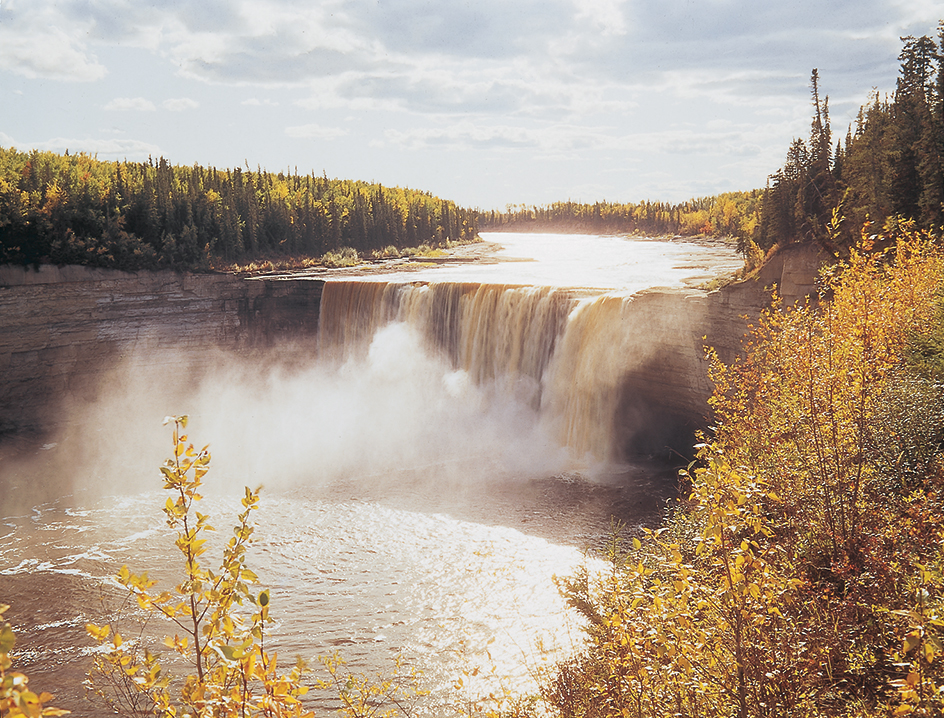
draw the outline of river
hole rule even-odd
[[[189,413],[193,440],[210,444],[213,458],[201,508],[221,530],[232,522],[242,485],[264,485],[249,564],[272,590],[275,644],[283,657],[301,655],[310,660],[337,650],[354,670],[389,673],[397,656],[423,671],[434,704],[452,694],[456,677],[466,675],[462,691],[485,694],[499,684],[527,693],[539,675],[580,646],[580,626],[564,605],[552,578],[567,575],[608,535],[613,518],[631,526],[655,525],[676,489],[673,467],[661,457],[618,455],[605,423],[614,410],[612,386],[641,337],[624,320],[634,294],[650,286],[688,287],[735,270],[740,264],[730,247],[590,235],[485,235],[495,245],[488,262],[456,263],[399,273],[328,279],[322,302],[320,349],[305,362],[282,366],[276,357],[262,364],[220,355],[215,370],[197,377],[138,371],[132,363],[115,370],[114,391],[74,420],[75,434],[38,448],[34,461],[0,467],[42,480],[44,466],[70,472],[70,491],[58,500],[0,519],[0,601],[11,604],[10,618],[19,635],[17,665],[75,715],[97,715],[81,688],[91,649],[83,625],[101,618],[117,594],[109,577],[123,564],[169,582],[173,578],[172,541],[164,524],[157,467],[170,452],[170,434],[160,423],[162,415]],[[313,706],[332,706],[329,696],[315,694]]]

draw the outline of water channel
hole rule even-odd
[[[249,563],[273,593],[274,641],[282,657],[341,654],[354,670],[389,672],[397,655],[422,671],[435,701],[450,693],[456,676],[478,674],[462,689],[486,693],[499,683],[527,693],[539,674],[580,647],[580,625],[563,604],[553,578],[568,575],[607,535],[614,518],[633,526],[656,524],[676,487],[673,465],[647,456],[615,458],[601,418],[613,411],[606,382],[644,338],[627,333],[623,314],[633,294],[647,288],[693,286],[736,269],[740,263],[730,247],[622,237],[494,234],[489,260],[364,277],[329,278],[322,300],[319,351],[302,364],[254,364],[220,355],[216,370],[181,384],[126,367],[115,372],[114,392],[81,416],[82,440],[40,446],[36,459],[74,467],[73,492],[17,515],[0,517],[0,602],[12,604],[10,617],[19,635],[17,663],[76,716],[98,714],[81,687],[91,648],[83,629],[117,596],[110,577],[123,564],[172,581],[172,540],[164,523],[158,467],[170,450],[170,433],[159,424],[163,414],[190,414],[193,440],[209,444],[214,457],[201,508],[221,530],[232,522],[243,484],[265,486]],[[314,706],[331,706],[330,698],[313,696]],[[0,471],[30,471],[20,464]]]

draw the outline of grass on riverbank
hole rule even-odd
[[[276,273],[323,268],[336,268],[351,267],[374,262],[380,262],[412,257],[421,257],[435,258],[447,256],[449,251],[458,247],[481,242],[481,238],[477,236],[473,240],[447,241],[441,246],[425,244],[415,247],[397,248],[391,245],[379,250],[374,250],[368,255],[362,256],[353,248],[343,247],[336,251],[329,252],[320,257],[303,255],[299,256],[276,256],[259,258],[246,263],[235,263],[217,262],[211,264],[211,271],[240,274],[256,274]]]

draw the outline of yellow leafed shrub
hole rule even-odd
[[[24,673],[13,670],[12,654],[16,637],[10,623],[3,620],[3,614],[9,609],[8,605],[0,604],[0,718],[39,718],[43,716],[65,716],[71,712],[46,705],[54,697],[46,692],[36,693],[29,688],[29,678]]]
[[[286,675],[278,672],[276,655],[268,651],[265,641],[270,620],[268,590],[256,594],[249,589],[258,579],[245,563],[246,550],[252,540],[253,528],[248,518],[259,502],[259,493],[246,488],[238,520],[226,545],[217,572],[204,567],[205,532],[214,530],[207,516],[194,509],[194,503],[202,498],[198,491],[209,468],[210,454],[206,447],[197,452],[186,436],[187,416],[167,418],[173,425],[173,456],[161,468],[165,489],[171,493],[164,508],[168,526],[177,531],[175,544],[183,564],[183,580],[171,590],[154,592],[155,580],[122,567],[117,578],[145,613],[168,619],[176,632],[165,639],[166,647],[180,655],[193,672],[175,684],[159,658],[136,640],[125,641],[116,625],[87,625],[87,633],[100,644],[90,676],[93,689],[114,712],[127,715],[150,714],[163,717],[186,716],[202,717],[261,716],[275,718],[312,715],[304,710],[299,699],[309,689],[300,681],[305,666],[298,662]]]
[[[690,483],[690,499],[663,528],[629,550],[613,543],[610,573],[599,577],[584,571],[563,584],[566,598],[589,619],[589,649],[560,670],[545,696],[563,716],[686,716],[939,715],[944,708],[944,677],[941,548],[944,537],[944,390],[909,364],[916,341],[931,332],[940,308],[944,259],[933,238],[906,225],[877,252],[867,239],[848,259],[824,274],[821,301],[797,308],[771,307],[746,338],[744,356],[728,366],[712,355],[714,435],[699,448],[698,462],[682,475]]]

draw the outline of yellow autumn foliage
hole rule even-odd
[[[155,581],[145,573],[134,574],[124,565],[116,577],[144,613],[166,617],[174,627],[175,633],[166,637],[164,646],[181,656],[192,672],[175,684],[161,657],[136,640],[126,641],[119,631],[119,619],[102,626],[88,624],[87,633],[100,644],[90,676],[93,689],[113,712],[128,715],[147,714],[168,718],[183,716],[223,718],[227,716],[276,718],[312,716],[302,706],[299,698],[309,690],[301,680],[305,667],[300,661],[286,674],[278,673],[277,656],[265,646],[269,621],[269,591],[252,592],[257,576],[244,563],[254,530],[249,518],[258,505],[259,493],[246,487],[241,512],[225,547],[217,572],[204,567],[201,556],[206,552],[204,534],[214,530],[207,516],[194,509],[203,479],[209,469],[210,454],[206,446],[197,452],[186,436],[187,416],[169,417],[164,423],[173,423],[173,456],[161,468],[165,489],[171,493],[164,507],[168,526],[177,532],[175,544],[183,564],[183,579],[172,590],[154,591]]]
[[[611,569],[605,577],[582,571],[563,584],[568,601],[589,619],[588,650],[562,668],[546,689],[546,699],[565,717],[686,715],[709,717],[891,715],[939,715],[944,708],[942,540],[944,536],[944,428],[927,416],[944,417],[944,393],[936,382],[920,375],[908,362],[915,341],[933,331],[940,309],[944,259],[933,237],[904,224],[895,236],[868,240],[823,275],[820,299],[803,306],[783,307],[777,300],[746,337],[744,356],[727,366],[711,353],[716,428],[700,448],[697,462],[684,473],[691,496],[663,528],[627,549],[615,541],[609,553]]]

